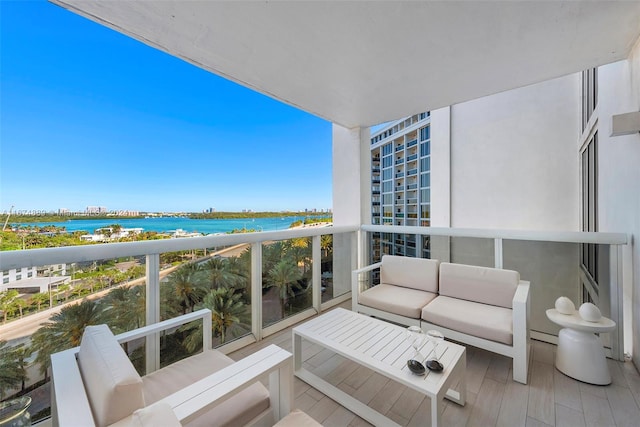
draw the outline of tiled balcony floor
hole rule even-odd
[[[524,385],[511,381],[511,359],[476,348],[467,347],[467,404],[462,407],[446,400],[442,421],[442,426],[619,426],[640,426],[640,376],[632,364],[608,360],[613,380],[610,386],[593,386],[568,378],[554,368],[555,346],[533,340],[532,360],[529,372],[529,385]],[[327,350],[303,341],[304,360],[307,368],[323,375],[325,379],[374,408],[402,426],[430,426],[430,407],[428,398]],[[300,380],[295,378],[295,407],[302,409],[325,426],[362,426],[370,424]],[[292,346],[291,330],[287,329],[229,355],[236,360],[270,344],[275,344],[291,352]]]

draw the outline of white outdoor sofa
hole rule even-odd
[[[211,334],[203,334],[203,352],[162,368],[143,377],[139,376],[120,344],[144,337],[151,338],[155,334],[202,318],[204,331],[211,330],[211,312],[205,309],[115,336],[106,325],[86,327],[80,347],[51,355],[52,369],[52,418],[54,426],[89,426],[196,425],[271,425],[289,414],[293,400],[292,358],[290,353],[273,344],[237,362],[211,347]],[[268,377],[269,391],[258,381]]]
[[[530,351],[529,328],[529,282],[520,280],[519,273],[515,271],[459,264],[446,263],[428,259],[384,255],[381,262],[353,271],[352,276],[352,307],[353,311],[381,318],[404,325],[419,325],[423,330],[438,329],[447,338],[513,358],[513,380],[527,384],[528,363]],[[360,275],[380,268],[380,284],[367,288]]]

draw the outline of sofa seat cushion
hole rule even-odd
[[[511,309],[513,300],[520,278],[517,271],[442,262],[440,266],[439,294],[442,295]]]
[[[170,405],[164,402],[157,402],[157,403],[135,411],[129,416],[111,425],[110,427],[156,427],[160,426],[165,427],[181,427],[181,424],[172,409]]]
[[[373,287],[361,293],[358,297],[359,304],[409,318],[420,319],[422,308],[435,298],[437,295],[433,293],[404,287],[386,284],[383,283]]]
[[[512,310],[505,308],[443,296],[439,296],[422,309],[422,319],[430,323],[470,335],[509,345],[513,344]]]
[[[215,372],[234,363],[232,359],[216,350],[209,350],[180,361],[147,375],[142,379],[145,399],[148,405],[153,403],[198,381]],[[269,391],[258,381],[194,420],[188,423],[189,426],[233,426],[244,425],[270,407]]]
[[[132,414],[135,410],[145,407],[145,401],[143,395],[143,382],[126,354],[117,341],[107,325],[87,326],[84,331],[77,357],[82,379],[91,407],[96,426],[106,426]]]
[[[382,256],[382,264],[380,268],[380,282],[428,292],[438,293],[438,272],[439,260],[389,255]]]

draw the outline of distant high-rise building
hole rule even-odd
[[[106,207],[100,206],[87,206],[86,209],[86,213],[89,214],[97,214],[106,213],[108,212]]]
[[[430,226],[430,112],[424,112],[391,123],[371,135],[371,145],[372,225]],[[378,259],[385,254],[414,256],[430,258],[430,250],[428,238],[421,242],[420,236],[389,233],[372,233],[372,251],[373,259]]]

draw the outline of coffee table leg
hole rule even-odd
[[[302,353],[302,340],[301,336],[297,335],[294,330],[293,335],[293,346],[294,372],[299,371],[302,366],[302,359],[301,361]]]

